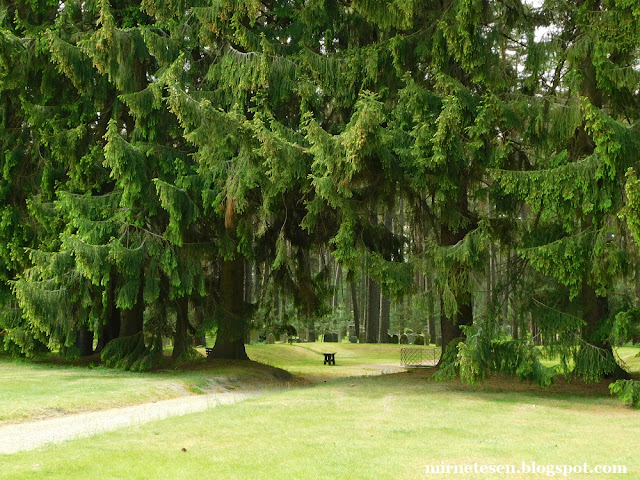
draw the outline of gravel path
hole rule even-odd
[[[261,396],[262,392],[258,390],[228,392],[182,397],[131,406],[70,415],[22,423],[0,426],[0,455],[32,450],[48,444],[86,437],[133,425],[140,425],[151,421],[203,411],[222,405],[229,405],[246,399]],[[407,368],[396,365],[372,364],[358,366],[370,368],[372,375],[377,375],[404,372]],[[320,382],[327,379],[317,379]]]
[[[120,408],[77,414],[37,421],[6,425],[0,428],[0,454],[9,454],[34,449],[50,443],[57,443],[77,438],[86,437],[132,425],[138,425],[152,421],[206,410],[221,405],[228,405],[250,398],[260,396],[261,392],[235,392],[217,393],[179,398]]]

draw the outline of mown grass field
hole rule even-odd
[[[620,476],[572,475],[568,479],[640,478],[640,457],[636,454],[640,438],[640,414],[608,395],[607,384],[593,385],[560,381],[546,389],[498,376],[474,387],[456,381],[439,383],[427,378],[433,370],[415,370],[407,373],[376,376],[350,376],[376,373],[370,365],[398,365],[398,345],[306,344],[282,345],[252,345],[247,349],[251,358],[315,379],[316,385],[277,376],[280,371],[248,362],[241,364],[197,364],[186,370],[135,374],[96,368],[56,366],[4,360],[0,362],[0,414],[59,405],[69,412],[102,400],[102,407],[155,399],[225,384],[229,388],[261,388],[272,385],[298,385],[303,388],[284,389],[253,400],[200,413],[160,421],[12,455],[0,456],[0,479],[302,479],[423,479],[508,478],[483,475],[425,475],[426,464],[517,464],[534,461],[539,465],[623,464],[629,473]],[[329,345],[336,351],[336,367],[322,365],[322,352]],[[629,364],[635,365],[638,349],[627,347],[617,353]],[[547,475],[514,475],[508,479],[540,479]]]
[[[321,380],[341,377],[371,375],[393,372],[400,366],[400,348],[407,345],[380,344],[322,343],[309,343],[279,344],[268,345],[264,344],[247,345],[248,356],[253,360],[286,370],[295,375]],[[335,352],[336,366],[325,366],[323,352]],[[412,346],[410,348],[419,348],[428,353],[435,351],[439,357],[440,350],[432,346]]]
[[[233,363],[220,361],[210,363],[203,360],[187,365],[167,367],[155,372],[139,373],[125,372],[94,365],[74,366],[53,362],[0,359],[0,424],[78,412],[123,406],[192,394],[231,390],[239,388],[259,389],[303,383],[305,379],[320,381],[340,377],[368,375],[391,371],[399,366],[399,349],[397,345],[367,345],[310,343],[302,344],[247,345],[247,350],[251,359],[266,366],[250,362]],[[336,351],[336,366],[324,366],[322,351]],[[294,379],[272,367],[284,369],[304,379]]]
[[[4,423],[13,423],[58,415],[125,406],[188,395],[241,389],[261,389],[299,383],[288,374],[274,368],[252,362],[217,362],[211,366],[203,360],[178,369],[164,369],[154,372],[137,373],[120,371],[103,367],[73,366],[42,362],[35,363],[18,360],[0,359],[0,426]]]
[[[124,372],[94,365],[75,366],[52,362],[33,362],[0,358],[0,423],[17,422],[51,416],[136,404],[186,395],[246,388],[257,389],[301,384],[308,380],[316,383],[339,378],[392,373],[400,366],[400,346],[339,343],[303,343],[301,344],[247,345],[247,351],[253,362],[240,363],[199,361],[189,365],[161,369],[154,372],[140,373]],[[637,355],[640,349],[631,347],[622,347],[617,350],[620,357],[633,372],[640,373],[640,359]],[[324,366],[323,351],[336,351],[336,366]],[[277,369],[284,369],[299,378],[293,379]],[[431,352],[433,347],[419,347]]]
[[[35,418],[57,415],[91,409],[99,409],[144,402],[186,394],[187,390],[183,382],[150,376],[112,370],[104,368],[83,368],[40,363],[36,364],[24,361],[17,361],[2,359],[0,363],[0,423],[8,421],[20,421]]]
[[[569,393],[557,393],[563,389],[542,390],[529,386],[519,386],[498,378],[476,389],[456,383],[437,383],[426,380],[424,371],[406,374],[341,379],[314,387],[294,389],[201,413],[161,421],[0,458],[0,479],[228,479],[355,479],[494,478],[490,476],[424,475],[426,465],[444,462],[452,464],[506,464],[535,461],[538,465],[579,464],[614,464],[626,466],[628,474],[619,478],[640,478],[640,459],[636,453],[640,440],[640,415],[597,390],[591,393],[569,385]],[[540,475],[515,475],[508,479],[540,479]],[[606,478],[590,475],[575,475],[568,478]]]

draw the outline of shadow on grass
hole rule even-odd
[[[428,382],[428,389],[443,392],[458,392],[491,394],[498,401],[512,402],[513,394],[519,394],[523,397],[536,396],[541,398],[574,399],[583,398],[592,400],[596,398],[604,399],[611,398],[608,387],[612,380],[604,379],[597,383],[587,383],[578,379],[568,380],[560,376],[550,387],[541,387],[529,381],[521,381],[514,375],[493,375],[473,386],[456,379],[447,381],[435,381],[432,377],[437,371],[436,367],[413,369],[403,373],[384,373],[374,376],[347,376],[341,375],[331,376],[331,370],[327,368],[328,376],[320,378],[312,375],[299,374],[295,375],[285,369],[270,365],[269,359],[264,359],[260,362],[249,360],[208,360],[203,356],[188,361],[176,362],[169,355],[165,355],[158,367],[142,375],[164,377],[174,380],[184,380],[192,393],[208,393],[223,384],[226,390],[245,389],[260,389],[274,387],[298,387],[329,384],[348,385],[365,383],[372,387],[369,395],[384,396],[384,392],[377,393],[375,386],[403,390],[405,394],[411,394],[411,385],[417,385],[420,391],[425,388],[424,382]],[[14,361],[35,366],[82,369],[83,378],[87,369],[99,367],[102,372],[106,370],[97,354],[70,361],[56,355],[51,354],[34,359],[26,360],[17,360],[2,356],[0,361]],[[304,358],[310,352],[300,352]]]

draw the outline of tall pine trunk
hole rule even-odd
[[[456,292],[456,298],[458,306],[458,311],[451,317],[446,317],[444,305],[441,300],[441,314],[440,318],[442,342],[442,353],[438,363],[441,363],[447,346],[454,340],[464,335],[461,326],[468,326],[473,324],[473,314],[472,299],[470,295],[464,292]],[[446,222],[442,224],[440,233],[442,246],[452,246],[463,240],[468,232],[472,230],[472,225],[467,225],[463,228],[460,226],[454,231]],[[466,185],[460,185],[458,192],[457,209],[461,216],[468,217],[468,203]],[[452,268],[462,268],[459,265]]]
[[[429,336],[428,343],[432,344],[436,344],[436,318],[434,304],[433,300],[430,300],[429,310],[428,315],[428,322]],[[426,287],[429,292],[429,297],[432,298],[431,289],[432,291],[432,281],[430,277],[425,278]]]
[[[379,329],[379,343],[389,343],[390,316],[390,309],[391,303],[389,297],[386,295],[382,295],[381,300],[380,324]]]
[[[234,260],[225,260],[222,265],[221,280],[221,313],[214,346],[208,358],[213,359],[248,359],[244,345],[245,333],[244,302],[245,259],[237,252]]]
[[[139,282],[139,288],[136,302],[132,309],[122,311],[120,316],[121,318],[119,334],[119,338],[129,337],[140,333],[143,331],[144,321],[144,312],[145,308],[143,294],[143,279],[141,278]]]
[[[244,300],[247,305],[252,303],[253,297],[253,265],[250,261],[245,261],[245,272],[244,295]]]
[[[368,277],[367,282],[367,287],[368,293],[366,338],[367,343],[378,343],[379,339],[380,311],[380,289],[377,283],[372,278]]]
[[[360,333],[360,317],[359,312],[357,288],[355,280],[349,281],[352,302],[354,323],[355,334],[359,339]]]
[[[601,330],[602,324],[609,314],[609,307],[607,297],[598,296],[594,288],[584,280],[582,287],[580,298],[584,312],[582,317],[585,322],[582,335],[584,339],[589,343],[610,353],[615,360],[612,346],[607,336],[603,336]],[[629,374],[616,363],[616,367],[609,377],[617,378],[630,378]]]
[[[94,354],[93,347],[94,333],[89,330],[88,326],[82,324],[76,331],[76,337],[75,344],[79,351],[80,356],[88,356]]]
[[[107,291],[107,303],[105,315],[106,317],[106,321],[99,334],[98,340],[96,348],[96,353],[101,352],[104,347],[111,341],[119,337],[121,321],[121,313],[115,302],[115,281],[112,275],[112,279],[109,283]]]
[[[464,336],[461,327],[463,325],[468,326],[473,324],[473,309],[471,303],[467,303],[459,304],[457,313],[454,318],[448,318],[442,313],[440,318],[442,342],[442,351],[443,355],[447,346],[454,340]],[[442,360],[442,355],[439,362],[439,364]],[[441,306],[442,310],[445,309]]]
[[[388,343],[390,323],[390,298],[384,294],[381,297],[381,306],[378,339],[379,343]],[[384,217],[384,224],[387,230],[391,233],[393,233],[393,208],[388,208]],[[386,259],[390,261],[390,258]]]
[[[176,326],[173,345],[172,358],[178,359],[185,355],[189,350],[190,348],[188,332],[189,323],[188,314],[188,305],[189,301],[188,296],[184,296],[176,300]]]

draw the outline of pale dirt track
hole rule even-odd
[[[45,445],[94,435],[133,425],[140,425],[151,421],[203,411],[222,405],[229,405],[250,398],[258,397],[269,391],[278,391],[274,389],[241,390],[237,391],[180,397],[137,405],[69,415],[41,420],[37,420],[0,426],[0,455],[9,454],[36,449]],[[395,365],[373,364],[375,365],[361,365],[371,372],[366,375],[380,375],[404,372],[406,368]],[[327,379],[307,378],[313,383],[321,383]]]
[[[57,443],[77,438],[86,437],[132,425],[138,425],[152,421],[191,413],[204,411],[220,405],[229,405],[243,400],[261,395],[257,390],[253,392],[227,392],[177,398],[132,406],[85,413],[75,414],[43,420],[7,425],[0,427],[0,454],[8,454],[35,449],[50,443]]]

